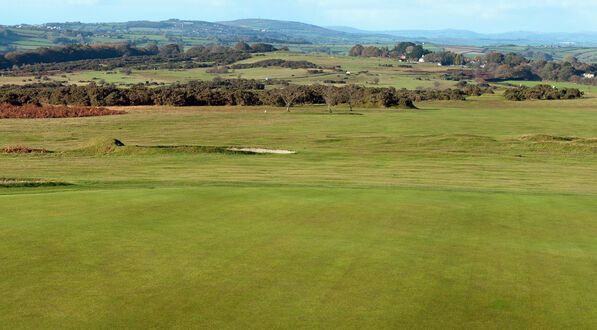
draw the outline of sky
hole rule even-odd
[[[73,21],[90,22],[118,22],[134,20],[163,20],[174,18],[187,20],[218,21],[246,18],[261,18],[298,21],[323,26],[348,26],[367,30],[452,29],[463,29],[487,33],[518,31],[551,32],[597,32],[597,0],[475,0],[318,0],[131,0],[4,0],[0,12],[0,25],[32,24]]]

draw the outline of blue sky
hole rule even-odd
[[[318,0],[168,0],[6,0],[0,11],[0,25],[73,21],[92,22],[110,22],[134,20],[161,20],[171,18],[212,21],[227,20],[242,18],[263,18],[300,21],[325,26],[342,25],[371,30],[422,29],[465,29],[481,32],[529,31],[562,32],[597,31],[597,0],[574,1],[570,0],[478,0],[474,1],[466,0]]]

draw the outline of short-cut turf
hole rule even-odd
[[[535,102],[506,102],[495,95],[460,102],[417,103],[420,110],[355,109],[363,116],[328,115],[324,106],[285,109],[241,108],[138,108],[120,116],[66,119],[0,120],[0,146],[23,145],[55,151],[51,154],[0,154],[1,177],[55,180],[73,185],[49,187],[9,187],[0,189],[0,324],[7,328],[579,328],[591,328],[597,326],[597,208],[596,99]],[[297,150],[296,155],[252,155],[182,150],[175,152],[141,152],[130,148],[106,154],[103,142],[116,138],[128,146],[191,145]]]

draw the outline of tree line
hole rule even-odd
[[[478,56],[468,61],[469,70],[455,70],[450,77],[454,78],[459,76],[462,79],[484,79],[490,81],[521,80],[530,81],[555,81],[579,83],[589,85],[597,85],[597,79],[584,77],[585,73],[597,74],[597,64],[590,64],[582,62],[572,56],[568,56],[561,61],[533,60],[514,53],[504,54],[497,52],[491,52],[482,56]]]
[[[267,60],[260,61],[253,63],[234,64],[230,67],[233,69],[244,69],[259,68],[276,67],[296,69],[312,69],[319,68],[319,66],[311,62],[307,61],[292,61],[280,59],[269,59]]]
[[[161,47],[151,44],[144,48],[140,48],[126,44],[106,44],[92,45],[72,44],[62,47],[44,47],[33,50],[13,52],[5,54],[0,54],[0,69],[7,70],[14,74],[19,73],[44,72],[62,70],[91,70],[121,67],[129,65],[151,64],[155,65],[166,62],[211,62],[221,64],[229,64],[244,59],[249,58],[251,53],[262,52],[269,52],[277,50],[273,45],[258,43],[250,45],[240,41],[234,48],[223,46],[198,46],[190,48],[185,52],[183,46],[179,44],[169,44]]]
[[[17,66],[44,63],[53,63],[93,59],[100,59],[113,58],[125,56],[136,56],[157,55],[159,51],[158,47],[154,45],[144,48],[139,48],[126,44],[111,44],[91,45],[72,44],[62,47],[44,47],[33,50],[11,52],[4,55],[0,55],[0,69],[10,68]]]
[[[580,83],[588,85],[597,85],[597,79],[585,77],[585,74],[597,74],[597,64],[585,63],[570,55],[561,61],[554,61],[547,57],[539,57],[539,59],[528,59],[520,54],[512,53],[489,52],[482,56],[472,58],[449,51],[431,52],[412,42],[403,42],[391,49],[384,47],[379,48],[374,46],[365,47],[361,45],[355,45],[349,52],[349,56],[366,57],[383,57],[415,61],[423,58],[425,62],[434,63],[439,63],[443,65],[466,65],[467,69],[453,70],[445,77],[450,80],[473,79],[481,79],[493,81],[516,80],[539,81],[556,81]]]
[[[411,60],[418,60],[425,55],[432,53],[428,50],[424,49],[423,45],[410,42],[401,42],[391,49],[388,47],[380,47],[370,46],[366,47],[362,45],[356,45],[350,49],[349,56],[360,57],[383,57],[400,59]]]
[[[96,106],[168,105],[177,106],[200,106],[204,105],[215,106],[233,105],[252,106],[261,105],[290,107],[296,104],[327,104],[330,109],[337,104],[342,103],[350,106],[377,107],[399,107],[410,108],[414,107],[413,102],[428,100],[465,100],[467,96],[491,92],[491,88],[470,85],[463,89],[431,90],[412,90],[389,88],[369,88],[351,84],[347,86],[338,87],[315,84],[311,85],[279,85],[274,88],[268,88],[261,82],[255,80],[235,79],[219,79],[212,81],[195,81],[187,83],[151,88],[141,84],[126,88],[120,88],[113,86],[101,86],[92,82],[85,86],[73,86],[52,85],[6,86],[0,87],[0,103],[9,103],[14,105],[33,104]]]

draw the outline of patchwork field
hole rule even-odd
[[[508,102],[498,95],[474,97],[464,102],[421,102],[415,111],[356,109],[354,115],[339,107],[330,115],[323,106],[284,109],[254,107],[122,108],[127,114],[100,117],[45,119],[0,119],[0,323],[7,328],[330,328],[591,328],[597,325],[597,193],[597,98],[590,94],[581,100]],[[256,154],[228,151],[230,147],[292,150],[297,154]],[[1,152],[11,146],[25,146],[50,152],[19,154]]]
[[[18,77],[0,76],[0,84],[17,84],[22,85],[37,82],[47,82],[51,81],[82,85],[87,84],[92,81],[99,83],[112,83],[116,85],[123,85],[143,83],[159,83],[170,84],[178,82],[186,82],[194,80],[210,81],[216,78],[233,79],[239,78],[263,80],[268,79],[286,80],[296,84],[324,83],[326,81],[343,81],[347,83],[356,83],[366,86],[392,87],[413,89],[420,87],[447,88],[454,87],[457,82],[441,79],[441,74],[447,70],[434,64],[410,64],[405,67],[400,67],[407,64],[390,59],[360,58],[343,56],[308,54],[302,54],[290,52],[275,52],[262,54],[234,64],[252,63],[270,59],[281,59],[291,61],[308,61],[325,68],[336,68],[340,70],[328,69],[321,73],[313,74],[306,69],[296,69],[275,67],[243,69],[230,69],[228,73],[207,73],[212,68],[201,68],[178,70],[159,69],[155,70],[134,70],[130,73],[124,74],[120,70],[110,71],[78,71],[70,73],[62,73],[40,77],[28,76]],[[352,73],[347,76],[346,72]]]

